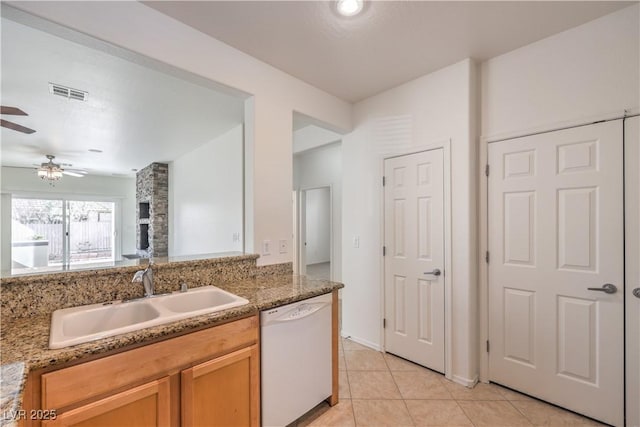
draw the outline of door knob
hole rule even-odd
[[[640,298],[640,286],[639,288],[635,288],[632,292],[633,294],[636,298]]]
[[[601,288],[587,288],[588,290],[595,291],[600,291],[609,294],[613,294],[617,292],[617,288],[615,285],[606,283],[608,284],[604,284]]]
[[[437,269],[437,268],[431,271],[425,272],[424,273],[424,274],[428,274],[436,276],[440,276],[441,274],[441,273],[440,269]]]

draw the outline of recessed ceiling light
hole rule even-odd
[[[341,15],[349,17],[354,16],[361,12],[363,8],[364,2],[363,0],[337,0],[336,6],[337,10]]]
[[[90,149],[87,151],[91,152],[96,153],[101,153],[104,151],[97,149]]]

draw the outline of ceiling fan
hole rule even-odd
[[[0,118],[0,126],[13,130],[27,134],[31,134],[37,131],[26,127]],[[0,114],[5,115],[28,116],[28,114],[22,110],[16,107],[4,106],[0,106]]]
[[[64,169],[60,166],[66,166],[66,164],[58,164],[53,162],[56,156],[50,155],[45,155],[49,162],[44,162],[39,165],[34,166],[38,166],[37,173],[40,178],[44,180],[55,181],[59,180],[64,175],[76,177],[82,177],[88,174],[87,170],[77,169]],[[70,164],[67,166],[71,166]]]

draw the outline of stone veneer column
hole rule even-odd
[[[153,163],[136,173],[136,244],[138,256],[146,257],[161,257],[168,256],[168,164],[160,163]],[[148,224],[148,235],[149,247],[146,249],[142,249],[141,244],[141,224]],[[140,203],[149,203],[149,219],[140,219]]]

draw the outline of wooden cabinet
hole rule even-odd
[[[259,354],[257,344],[198,365],[181,372],[182,426],[210,426],[231,427],[258,426],[260,422],[259,418],[260,404],[258,393],[259,387]]]
[[[26,413],[57,413],[57,419],[47,421],[35,419],[20,420],[20,425],[25,427],[40,426],[133,426],[225,426],[260,426],[260,369],[259,316],[253,316],[157,342],[118,352],[58,369],[30,373],[25,389],[23,402]],[[333,372],[333,393],[329,400],[331,405],[338,403],[338,302],[336,289],[333,293],[333,335],[332,350]]]
[[[145,427],[170,426],[170,379],[166,377],[110,396],[97,401],[60,414],[55,420],[43,421],[41,425],[49,427],[110,427],[114,426],[123,427]]]
[[[259,346],[258,315],[247,318],[224,324],[53,371],[31,374],[25,393],[25,409],[46,412],[54,410],[58,418],[49,421],[27,420],[25,426],[157,426],[260,426]]]

